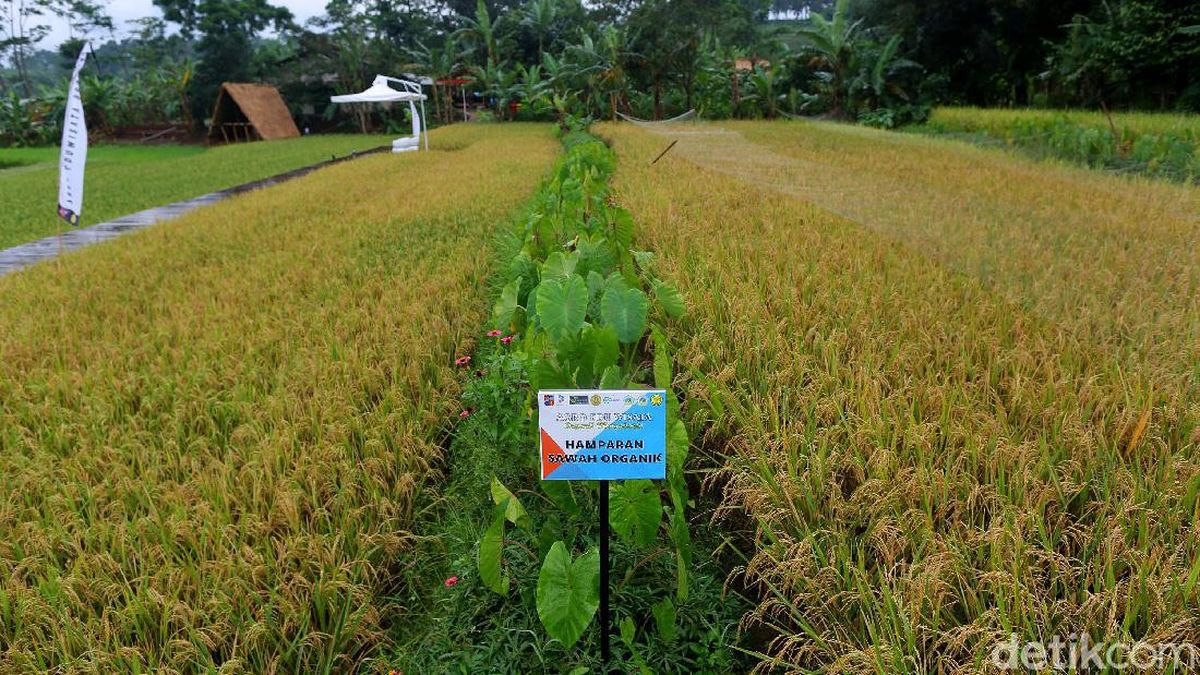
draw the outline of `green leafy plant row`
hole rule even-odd
[[[492,518],[478,543],[477,567],[482,582],[495,593],[530,595],[546,633],[570,649],[590,627],[598,608],[600,558],[596,545],[595,482],[538,481],[535,393],[542,388],[665,388],[668,392],[667,481],[634,480],[615,483],[611,490],[610,525],[625,553],[612,569],[622,584],[639,584],[658,597],[651,610],[658,638],[669,641],[675,634],[676,603],[687,600],[692,546],[685,512],[690,498],[683,471],[690,441],[671,387],[673,368],[663,329],[686,309],[678,290],[654,275],[654,254],[634,249],[634,223],[629,213],[611,201],[607,183],[616,163],[613,152],[598,140],[577,130],[566,136],[567,154],[534,200],[530,215],[521,225],[519,249],[508,265],[506,281],[494,305],[489,335],[497,347],[483,350],[464,395],[472,434],[485,434],[485,442],[502,450],[496,458],[498,474],[491,479]],[[621,623],[621,638],[637,662],[644,663],[635,648],[638,625],[629,616]],[[644,572],[662,569],[663,557],[674,558],[670,578]],[[510,562],[532,556],[540,560],[540,568]]]

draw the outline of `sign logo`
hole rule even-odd
[[[541,476],[543,480],[593,480],[664,479],[666,472],[666,423],[665,390],[577,390],[567,392],[539,391],[539,425]],[[584,409],[556,406],[553,402],[565,393],[571,405],[586,404]]]

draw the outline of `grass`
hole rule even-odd
[[[331,135],[258,143],[203,148],[196,146],[99,146],[90,150],[85,182],[83,226],[90,225],[148,208],[186,199],[308,165],[385,144],[388,139],[374,136]],[[56,234],[58,226],[55,219],[58,185],[57,148],[0,149],[0,163],[29,164],[0,171],[0,203],[7,205],[0,213],[0,249]]]
[[[1110,130],[1109,118],[1101,111],[979,108],[969,107],[937,107],[931,114],[930,123],[950,125],[965,131],[984,131],[999,137],[1019,123],[1047,124],[1060,119],[1065,119],[1080,126]],[[1112,119],[1117,128],[1137,134],[1173,135],[1194,140],[1200,139],[1200,115],[1181,113],[1131,112],[1113,112]]]
[[[724,457],[708,481],[724,491],[727,513],[750,518],[753,558],[742,572],[761,602],[743,625],[774,631],[760,666],[843,673],[981,672],[994,645],[1012,632],[1037,641],[1086,631],[1094,641],[1184,642],[1198,634],[1200,473],[1200,340],[1193,190],[1141,180],[1122,180],[942,141],[827,125],[745,123],[670,129],[657,136],[627,125],[602,127],[621,157],[615,192],[659,255],[659,271],[689,299],[692,324],[673,338],[694,425],[707,424],[704,445]],[[674,137],[681,143],[655,165],[650,162]]]
[[[507,125],[482,132],[457,126],[435,134],[457,151],[371,157],[329,168],[281,186],[237,197],[168,223],[0,279],[0,497],[0,670],[76,672],[323,672],[379,669],[412,572],[414,509],[426,502],[459,386],[452,362],[488,314],[484,286],[493,257],[482,242],[532,191],[557,150],[549,127]]]
[[[947,107],[935,109],[929,121],[919,131],[953,136],[982,144],[1012,147],[1038,158],[1054,157],[1123,173],[1140,173],[1193,183],[1200,174],[1200,116],[1188,114],[1148,113],[1114,113],[1110,116],[1098,111],[982,109]]]

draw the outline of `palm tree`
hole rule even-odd
[[[837,118],[845,117],[846,94],[852,69],[857,37],[863,19],[852,22],[848,19],[848,0],[838,0],[831,19],[827,20],[821,14],[812,14],[810,25],[804,27],[798,31],[800,37],[814,54],[809,64],[821,72],[830,98],[830,115]]]

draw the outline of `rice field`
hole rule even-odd
[[[506,125],[481,132],[468,126],[435,131],[435,152],[374,156],[334,166],[283,185],[233,198],[187,216],[0,279],[0,598],[0,672],[368,672],[393,635],[388,628],[404,610],[397,600],[412,567],[414,510],[428,501],[459,386],[452,362],[489,314],[486,282],[493,259],[487,245],[497,224],[531,195],[559,149],[549,127]],[[164,179],[175,187],[151,186],[138,199],[196,187],[202,166],[178,162]],[[132,184],[168,168],[148,162],[88,177],[97,193],[108,179]],[[200,158],[262,153],[262,145],[207,151]],[[294,159],[311,150],[317,159],[331,147],[297,144]]]
[[[759,669],[857,673],[984,673],[993,647],[1014,633],[1023,641],[1088,633],[1094,642],[1184,642],[1200,636],[1200,529],[1200,325],[1196,189],[1047,164],[949,141],[814,123],[723,123],[662,127],[600,126],[620,156],[614,196],[637,220],[664,276],[688,299],[690,323],[671,337],[693,428],[707,428],[700,442],[712,468],[706,483],[723,497],[722,528],[744,526],[750,561],[731,578],[745,581],[760,604],[742,623],[751,636],[765,630]],[[652,161],[673,139],[680,143],[654,165]]]
[[[1018,125],[1046,125],[1061,119],[1080,126],[1105,130],[1110,130],[1109,116],[1098,110],[1005,109],[997,108],[956,107],[950,106],[934,108],[929,121],[931,125],[943,125],[949,130],[969,132],[985,132],[1000,137]],[[1185,113],[1119,112],[1111,112],[1112,125],[1131,134],[1170,135],[1193,140],[1200,140],[1200,116]]]
[[[677,569],[656,543],[616,585],[622,652],[665,671],[730,672],[752,658],[759,671],[900,674],[987,672],[996,644],[1086,634],[1096,643],[1200,643],[1200,190],[1189,185],[1097,171],[941,138],[814,122],[722,122],[643,127],[602,123],[593,129],[616,150],[616,173],[579,168],[581,178],[550,170],[563,146],[587,141],[580,132],[557,140],[549,126],[469,123],[434,131],[431,151],[350,161],[0,279],[0,672],[385,672],[399,664],[407,670],[545,670],[595,662],[592,622],[574,649],[543,633],[531,584],[508,586],[507,576],[535,569],[557,523],[500,537],[493,589],[484,586],[477,512],[511,520],[490,481],[501,446],[489,440],[486,402],[510,417],[502,475],[528,509],[512,523],[554,512],[558,503],[520,485],[530,389],[525,361],[476,347],[508,276],[542,273],[509,260],[520,243],[566,259],[531,223],[572,198],[620,216],[638,272],[679,291],[676,307],[625,365],[677,394],[692,447],[690,513],[711,514],[711,524],[680,520],[651,533],[696,541],[697,557]],[[285,145],[237,146],[163,158],[101,149],[88,185],[125,187],[87,204],[125,212],[202,192],[199,180],[243,181],[230,173],[334,147],[305,139],[271,159],[262,151]],[[44,169],[28,152],[0,173],[0,195],[25,209]],[[692,599],[665,605],[627,582],[693,577]],[[458,452],[485,459],[454,468],[444,462],[452,436]],[[535,326],[496,343],[539,344]],[[724,589],[708,575],[734,560]],[[733,630],[739,598],[754,606]],[[1133,118],[1152,134],[1159,118]]]
[[[90,149],[86,175],[83,226],[90,225],[141,210],[205,194],[326,160],[390,143],[390,136],[330,135],[208,148],[193,146],[144,146],[102,145]],[[0,148],[0,249],[56,234],[58,226],[55,215],[58,190],[57,148]]]
[[[1195,184],[1200,175],[1200,115],[1181,113],[1106,113],[1102,111],[954,108],[936,108],[927,123],[916,131],[955,137],[986,145],[1014,148],[1036,158],[1056,158],[1124,174],[1143,174]]]

